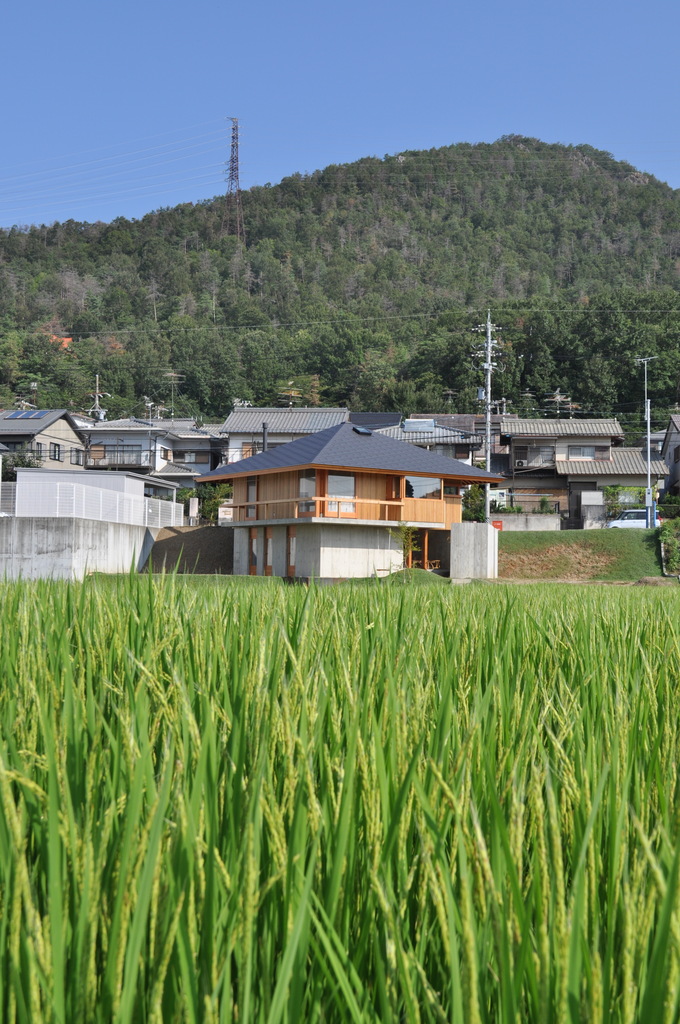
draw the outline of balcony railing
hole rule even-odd
[[[124,466],[147,467],[151,466],[151,451],[127,451],[123,449],[105,448],[88,452],[85,458],[85,465],[89,468],[107,468]]]
[[[402,500],[389,500],[324,496],[251,501],[233,505],[233,522],[255,522],[297,519],[360,520],[377,522],[398,522],[435,523],[444,527],[460,520],[461,497],[452,497],[447,500],[422,498],[406,498]]]

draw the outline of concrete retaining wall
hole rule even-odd
[[[129,571],[132,565],[141,570],[153,544],[157,530],[145,527],[83,519],[36,518],[0,518],[0,578],[11,579],[25,578],[30,579],[48,578],[81,579],[89,572],[117,573]]]
[[[525,514],[520,513],[507,515],[495,514],[490,515],[491,520],[502,522],[502,531],[559,531],[561,527],[561,517],[556,514]]]
[[[498,530],[492,526],[484,523],[465,522],[451,525],[451,547],[450,578],[455,579],[495,579],[498,575]]]

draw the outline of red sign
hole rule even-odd
[[[500,520],[496,520],[491,522],[492,526],[500,531],[502,531],[503,527],[503,522]]]

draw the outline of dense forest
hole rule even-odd
[[[506,398],[508,409],[528,414],[566,406],[550,400],[556,391],[571,398],[574,415],[617,415],[633,428],[641,416],[642,377],[633,356],[659,356],[650,367],[650,393],[658,420],[680,401],[680,192],[591,146],[561,146],[512,135],[491,144],[464,144],[335,166],[242,193],[246,244],[230,234],[225,197],[156,211],[138,220],[95,223],[68,222],[0,230],[0,408],[22,399],[46,406],[87,410],[98,372],[110,415],[144,414],[145,402],[169,407],[174,372],[175,411],[217,420],[228,413],[235,399],[274,404],[288,381],[294,380],[304,399],[378,410],[473,411],[482,379],[479,336],[472,331],[490,309],[500,337],[493,397]]]

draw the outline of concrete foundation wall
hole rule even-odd
[[[36,518],[0,518],[0,578],[11,579],[25,578],[30,579],[48,578],[81,579],[89,572],[117,573],[129,571],[132,565],[138,570],[144,565],[154,541],[157,530],[145,527],[83,519]]]
[[[489,524],[466,522],[451,525],[451,549],[450,578],[455,579],[495,579],[498,574],[498,530]]]
[[[398,543],[385,527],[364,527],[324,526],[320,550],[320,577],[325,579],[364,578],[376,575],[383,577],[401,568],[403,557]],[[301,530],[298,534],[298,550],[299,552]]]
[[[503,531],[559,531],[561,527],[561,517],[556,514],[523,514],[519,513],[510,515],[492,514],[490,518],[494,521],[501,521]]]

